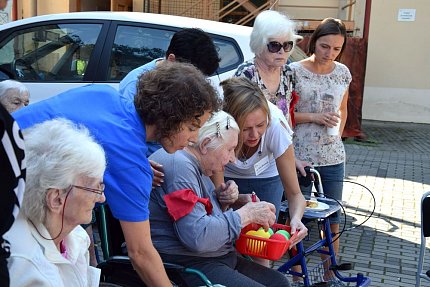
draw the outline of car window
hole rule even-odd
[[[83,80],[87,66],[101,30],[103,24],[55,24],[40,26],[14,32],[0,44],[0,67],[11,72],[15,76],[17,80],[25,82],[28,81],[58,81],[65,82],[72,81],[74,82]]]
[[[164,57],[172,36],[175,31],[170,31],[166,30],[132,26],[118,25],[112,49],[108,74],[109,80],[121,80],[133,69],[147,63],[156,58]]]
[[[243,56],[240,50],[235,41],[234,42],[227,38],[217,38],[213,36],[214,42],[218,49],[218,54],[221,59],[219,68],[218,73],[220,74],[237,68],[237,66],[243,62]]]
[[[108,75],[108,80],[119,81],[123,79],[130,71],[155,59],[164,57],[172,37],[175,31],[158,28],[153,28],[134,26],[118,25],[116,30],[115,37],[111,53]],[[217,72],[220,74],[230,70],[236,69],[239,64],[243,62],[243,56],[236,42],[229,38],[211,34],[221,59],[220,66]]]

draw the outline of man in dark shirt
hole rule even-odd
[[[3,235],[8,231],[18,214],[20,204],[21,204],[25,187],[25,166],[24,141],[18,125],[2,105],[0,105],[0,137],[1,141],[0,150],[0,169],[1,173],[0,190],[0,280],[0,286],[9,286],[9,277],[6,260],[9,256],[9,243],[3,239]]]

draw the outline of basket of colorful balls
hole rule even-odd
[[[280,259],[285,254],[289,247],[291,242],[291,230],[290,226],[279,224],[275,224],[266,231],[264,228],[256,224],[250,224],[243,228],[239,237],[236,241],[236,248],[239,253],[246,255],[267,259],[275,261]]]

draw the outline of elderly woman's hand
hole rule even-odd
[[[261,224],[266,231],[269,227],[275,223],[276,217],[276,209],[274,205],[264,201],[259,202],[252,202],[248,203],[241,208],[236,211],[241,217],[241,222],[243,227],[251,223]]]
[[[225,183],[223,183],[217,188],[215,192],[216,192],[217,198],[223,209],[224,210],[226,210],[229,206],[237,201],[239,196],[239,192],[237,184],[232,180],[230,180]]]
[[[162,165],[152,160],[149,160],[153,174],[154,176],[153,175],[152,187],[153,189],[159,186],[164,182],[163,178],[164,176],[163,169]]]

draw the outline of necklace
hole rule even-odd
[[[249,152],[250,148],[248,145],[245,153],[243,147],[241,150],[241,155],[239,159],[241,161],[246,165],[247,163],[247,158],[248,160],[247,156]]]

